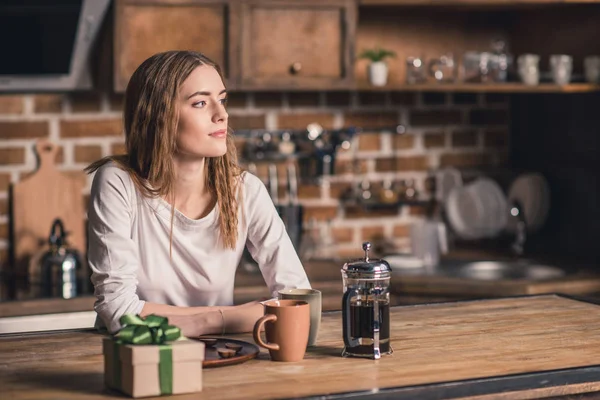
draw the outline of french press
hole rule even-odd
[[[365,252],[365,258],[345,263],[341,271],[343,279],[344,292],[342,302],[343,337],[345,346],[342,353],[343,357],[352,356],[379,359],[382,354],[392,354],[393,350],[390,342],[390,317],[389,312],[390,298],[389,289],[391,274],[391,268],[385,260],[368,258],[371,243],[365,242],[362,247]]]

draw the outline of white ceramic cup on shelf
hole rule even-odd
[[[539,84],[539,78],[540,74],[539,69],[539,63],[540,57],[535,54],[523,54],[518,57],[517,61],[518,67],[518,73],[520,77],[522,82],[526,85],[534,86]]]
[[[570,83],[571,79],[573,64],[573,58],[568,55],[550,55],[550,65],[552,78],[555,84],[560,85],[566,85]]]
[[[584,70],[585,78],[588,83],[600,83],[600,56],[596,55],[592,56],[588,56],[584,58]]]

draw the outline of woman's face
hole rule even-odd
[[[177,143],[178,151],[177,156],[189,159],[223,156],[227,152],[226,140],[228,121],[228,115],[225,108],[226,104],[226,91],[221,78],[216,70],[212,66],[203,65],[196,68],[183,83],[179,95],[179,117]]]

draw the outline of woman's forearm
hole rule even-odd
[[[145,316],[152,314],[160,315],[168,318],[170,324],[180,327],[184,336],[193,337],[209,334],[234,333],[248,332],[252,330],[256,321],[264,314],[264,307],[260,302],[256,301],[236,306],[189,307],[179,307],[153,303],[146,303],[140,315]]]

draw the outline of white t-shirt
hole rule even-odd
[[[88,213],[89,225],[88,261],[92,272],[91,278],[97,299],[94,307],[99,317],[97,326],[106,326],[111,333],[120,329],[119,317],[128,313],[140,313],[146,301],[177,306],[225,306],[233,304],[234,276],[245,246],[258,264],[268,287],[273,296],[282,288],[310,288],[310,283],[285,228],[263,183],[255,176],[246,172],[242,176],[243,201],[238,208],[238,235],[236,249],[224,249],[218,240],[219,232],[218,207],[213,208],[207,216],[197,220],[190,219],[175,209],[172,238],[172,259],[169,254],[169,238],[171,227],[171,205],[160,198],[146,198],[136,189],[128,173],[112,162],[100,167],[94,176]]]

